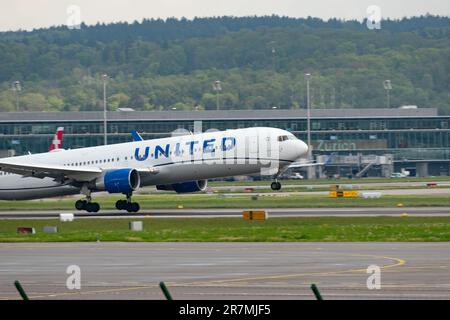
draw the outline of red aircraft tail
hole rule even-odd
[[[59,126],[49,147],[49,152],[61,149],[62,147],[62,141],[64,130],[64,128]]]

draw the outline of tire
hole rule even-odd
[[[132,203],[131,206],[132,212],[138,212],[140,209],[140,205],[136,202]]]
[[[100,205],[97,203],[91,203],[91,208],[92,212],[98,212],[100,209]]]
[[[85,200],[77,200],[75,203],[75,208],[78,210],[84,210],[86,209],[87,201]]]
[[[126,204],[127,204],[125,200],[119,200],[115,203],[117,204],[115,205],[117,210],[122,210],[126,209]]]
[[[93,203],[90,202],[86,204],[85,209],[86,211],[90,213],[91,212],[93,212]]]
[[[125,210],[130,213],[133,212],[132,203],[127,203],[125,207]]]
[[[138,212],[140,209],[140,205],[138,203],[134,202],[132,203],[127,203],[126,210],[130,213],[134,212]]]
[[[281,189],[281,183],[279,182],[272,182],[271,185],[271,189],[275,191],[277,191]]]

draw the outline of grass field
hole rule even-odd
[[[57,220],[1,220],[0,225],[0,242],[39,242],[74,241],[125,241],[129,242],[146,241],[154,242],[183,241],[201,242],[206,241],[233,241],[252,242],[269,241],[284,242],[291,241],[295,242],[302,241],[450,241],[450,217],[360,217],[356,218],[334,217],[319,217],[315,218],[275,218],[264,221],[245,221],[239,218],[210,218],[186,219],[182,218],[162,219],[153,218],[133,219],[144,223],[144,230],[139,232],[128,230],[129,219],[79,219],[72,222],[61,222]],[[17,234],[15,229],[20,226],[35,227],[36,235]],[[46,234],[41,231],[44,226],[59,226],[59,234]]]
[[[288,195],[280,193],[278,196],[259,196],[256,201],[252,199],[253,194],[246,194],[230,196],[218,194],[212,194],[178,195],[174,194],[136,195],[132,199],[140,203],[142,210],[149,209],[165,209],[176,208],[179,206],[186,208],[242,208],[246,209],[255,208],[298,208],[321,207],[394,207],[401,202],[404,206],[415,207],[425,207],[450,206],[450,195],[422,196],[384,196],[378,199],[350,198],[329,198],[328,196],[316,195]],[[75,198],[68,198],[64,199],[43,200],[31,201],[0,201],[0,211],[27,210],[74,210],[74,206]],[[114,209],[115,201],[122,197],[116,196],[106,196],[94,198],[100,203],[103,210],[110,210]]]

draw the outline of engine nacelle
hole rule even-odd
[[[105,172],[103,176],[99,178],[95,181],[95,188],[98,190],[104,190],[110,193],[122,193],[127,194],[139,188],[140,184],[140,176],[136,169],[125,168],[125,169],[110,170]]]
[[[197,181],[191,181],[166,185],[157,185],[156,188],[158,190],[165,190],[174,191],[178,193],[187,193],[194,192],[203,191],[206,189],[207,185],[207,180],[199,180]]]

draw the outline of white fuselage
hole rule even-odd
[[[239,175],[261,174],[273,175],[279,173],[281,169],[307,153],[307,145],[302,141],[297,139],[290,133],[281,129],[269,128],[247,128],[157,139],[61,151],[59,152],[28,155],[11,158],[0,159],[9,163],[26,163],[32,165],[60,165],[72,168],[99,168],[103,171],[125,168],[140,169],[140,186],[173,184],[181,182]],[[0,199],[32,199],[74,194],[79,193],[83,180],[76,181],[68,179],[62,181],[52,178],[25,177],[20,175],[0,173]],[[143,169],[152,169],[147,172]]]

